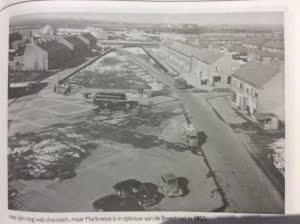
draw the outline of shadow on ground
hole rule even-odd
[[[10,99],[14,98],[18,98],[24,96],[35,94],[39,92],[43,89],[49,84],[45,82],[41,82],[43,83],[32,83],[28,85],[20,87],[9,87],[8,98]]]
[[[190,190],[189,192],[188,186],[189,182],[187,178],[183,177],[178,177],[177,179],[179,187],[182,189],[183,193],[182,197],[183,197],[189,194]]]
[[[155,184],[148,182],[144,183],[144,184],[150,192],[152,194],[156,194],[157,196],[155,205],[156,204],[157,204],[161,202],[161,201],[165,196],[158,191],[158,186]]]

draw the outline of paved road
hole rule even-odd
[[[284,204],[283,200],[270,181],[253,160],[231,128],[217,117],[205,99],[202,98],[200,94],[179,90],[174,87],[172,79],[156,69],[150,64],[135,55],[125,51],[121,52],[130,57],[134,62],[150,72],[154,76],[161,81],[170,86],[171,90],[176,94],[190,115],[192,122],[197,129],[204,131],[208,138],[203,146],[203,151],[208,163],[212,170],[217,182],[220,186],[221,194],[223,191],[225,204],[227,205],[224,211],[229,212],[252,213],[284,213]]]

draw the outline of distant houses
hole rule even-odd
[[[257,120],[262,127],[267,130],[277,130],[279,127],[279,119],[284,122],[284,71],[280,66],[272,64],[267,61],[261,62],[253,61],[244,65],[232,75],[231,90],[231,95],[230,97],[232,104]]]
[[[282,55],[284,54],[284,45],[283,41],[269,41],[267,42],[263,45],[262,50],[272,53],[278,53]]]
[[[61,27],[56,29],[56,34],[65,36],[68,35],[79,35],[87,33],[91,34],[94,37],[98,40],[103,40],[108,39],[108,33],[101,28],[99,27],[95,27],[89,26],[85,28],[79,28],[65,27]]]
[[[82,33],[79,35],[56,35],[56,31],[49,24],[44,27],[39,29],[34,29],[28,36],[10,43],[9,61],[9,68],[12,70],[39,71],[44,71],[62,69],[74,64],[75,61],[82,61],[82,59],[93,56],[93,50],[95,54],[98,51],[97,40],[91,33]]]
[[[265,39],[261,37],[254,37],[250,38],[247,38],[243,40],[242,41],[242,46],[249,49],[261,49],[264,43]]]

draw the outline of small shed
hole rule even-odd
[[[131,85],[130,88],[130,93],[134,94],[138,94],[151,96],[151,87],[147,85],[138,83],[135,83]]]
[[[279,123],[280,123],[279,119],[275,114],[271,113],[257,113],[253,115],[254,117],[258,122],[262,129],[269,131],[275,131],[279,129]]]

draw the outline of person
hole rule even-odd
[[[67,90],[68,94],[71,93],[71,86],[68,82],[67,86]]]
[[[64,82],[63,86],[64,84],[64,95],[68,95],[68,93],[70,93],[71,88],[69,84]]]

